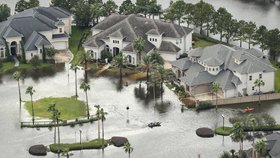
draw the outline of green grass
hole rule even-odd
[[[72,32],[71,36],[69,40],[69,47],[74,56],[73,60],[71,61],[73,62],[77,62],[78,58],[77,57],[78,47],[80,40],[84,33],[88,31],[90,29],[88,28],[80,28],[76,26],[72,26]]]
[[[276,61],[271,61],[271,62],[276,69],[277,69],[275,73],[275,90],[276,92],[280,92],[280,68],[276,66]]]
[[[199,38],[197,42],[196,40],[193,46],[193,48],[197,48],[202,47],[202,48],[210,46],[217,44],[218,43],[214,43],[203,39]]]
[[[62,97],[64,98],[55,98],[49,97],[51,98],[45,98],[35,101],[34,102],[34,111],[35,117],[48,118],[52,117],[51,116],[51,112],[48,111],[48,108],[51,103],[55,103],[56,104],[56,108],[60,111],[61,115],[60,119],[66,120],[76,118],[83,116],[87,116],[86,113],[86,104],[82,101],[76,100],[74,97],[70,98]],[[28,100],[25,105],[26,108],[30,114],[32,113],[31,104],[30,100],[29,102]]]
[[[220,42],[220,41],[210,37],[203,36],[197,33],[193,33],[193,39],[194,43],[193,48],[197,48],[202,47],[202,48],[213,45],[221,43],[226,45],[230,45],[224,42]]]
[[[52,64],[43,63],[38,67],[36,69],[30,64],[21,64],[17,67],[14,67],[14,62],[4,62],[2,67],[0,69],[0,74],[11,74],[15,72],[15,71],[26,72],[24,73],[29,73],[29,74],[35,71],[36,70],[44,70],[50,68],[54,67],[53,66]]]
[[[232,127],[226,127],[225,125],[224,129],[223,131],[223,127],[219,127],[215,129],[215,132],[217,135],[228,136],[232,133],[233,129]]]
[[[83,142],[80,144],[81,143],[64,144],[60,144],[58,147],[58,144],[51,144],[50,147],[50,151],[56,153],[57,153],[59,148],[63,150],[71,151],[75,150],[92,149],[101,149],[102,147],[102,140],[104,139],[94,139],[94,140],[87,142]],[[109,141],[108,140],[104,140],[104,148],[108,146]]]

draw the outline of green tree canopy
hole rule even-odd
[[[266,36],[268,31],[266,27],[263,25],[261,25],[256,31],[256,32],[253,37],[254,40],[253,45],[257,45],[258,44],[262,50],[263,51],[267,49],[267,45],[265,43]]]
[[[136,0],[136,4],[135,2],[136,6],[136,13],[140,13],[144,14],[145,18],[148,12],[149,0]]]
[[[38,7],[40,4],[39,0],[29,0],[28,4],[28,8],[31,8]]]
[[[279,29],[275,28],[277,29],[270,30],[267,32],[266,37],[265,44],[270,51],[270,56],[271,56],[273,60],[275,60],[277,55],[279,54],[280,50],[280,33]]]
[[[122,14],[127,15],[131,14],[135,12],[135,6],[136,8],[135,4],[132,3],[131,0],[126,0],[124,1],[123,1],[119,8],[119,14]]]
[[[224,8],[219,8],[215,14],[213,15],[213,19],[211,27],[210,32],[214,34],[220,34],[220,41],[222,41],[223,36],[225,29],[226,25],[232,21],[232,15]]]
[[[24,9],[28,9],[28,2],[24,0],[20,0],[16,3],[15,10],[16,12],[20,12],[26,10]]]
[[[10,15],[10,9],[7,4],[1,4],[0,7],[0,22],[7,20],[7,19]]]
[[[74,10],[76,25],[80,27],[89,27],[92,21],[93,17],[92,12],[91,5],[88,4],[84,2],[82,2],[78,3],[75,7],[75,12]]]
[[[159,15],[161,12],[161,5],[159,5],[157,4],[157,0],[150,0],[149,3],[147,12],[149,15],[150,17],[152,14],[153,20],[155,15]]]
[[[182,18],[185,14],[186,8],[186,4],[183,0],[179,0],[175,2],[171,4],[171,5],[167,11],[165,15],[165,19],[172,21],[177,20],[179,25],[180,25],[180,24],[182,20]]]
[[[108,0],[105,4],[104,2],[103,8],[104,6],[104,14],[105,12],[104,16],[108,16],[112,14],[112,13],[116,13],[118,8],[118,7],[114,1],[112,0]]]

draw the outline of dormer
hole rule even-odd
[[[209,58],[205,60],[204,59],[203,64],[205,68],[205,72],[206,71],[211,74],[213,75],[217,75],[221,70],[221,66],[223,63],[224,62],[216,58]]]
[[[243,51],[237,51],[235,52],[234,53],[234,57],[233,58],[235,63],[239,65],[240,64],[245,60],[246,60],[246,55],[244,54],[247,54]]]
[[[60,21],[55,22],[55,26],[56,26],[58,31],[55,33],[60,34],[64,34],[64,28],[65,24],[61,21],[63,20],[58,20]]]
[[[123,30],[119,29],[118,30],[110,34],[109,34],[108,38],[109,36],[109,42],[114,45],[122,45],[122,42],[125,37],[124,36],[122,33],[122,31]]]
[[[149,30],[146,34],[147,36],[147,40],[151,43],[158,49],[160,47],[162,40],[162,36],[163,34],[159,32],[159,31],[155,29],[153,29]]]
[[[15,30],[11,27],[9,26],[3,36],[3,37],[7,42],[18,41],[18,42],[21,41],[21,40],[23,36],[23,35]]]

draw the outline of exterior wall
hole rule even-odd
[[[162,57],[165,61],[175,61],[177,57],[176,53],[162,52],[163,51],[159,52]]]
[[[65,31],[65,26],[58,26],[57,29],[53,29],[52,34],[63,34],[66,30]],[[62,30],[62,32],[60,32],[60,27]]]
[[[214,67],[206,66],[205,69],[207,72],[213,75],[217,75],[220,71],[220,68],[218,67]]]
[[[71,29],[72,23],[72,16],[68,17],[70,18],[63,18],[61,19],[64,24],[65,24],[64,29],[67,34],[71,34],[72,32],[72,27]]]
[[[51,43],[52,41],[53,30],[50,31],[42,31],[38,33],[40,33],[46,37]]]
[[[150,42],[157,48],[159,48],[161,44],[162,40],[162,35],[154,35],[148,34],[147,38],[149,42]]]
[[[26,54],[26,58],[27,60],[31,60],[33,56],[37,55],[37,57],[38,55],[40,59],[42,59],[42,55],[39,54],[37,50],[33,50],[35,51],[27,51]]]
[[[210,85],[208,84],[203,84],[205,85],[194,86],[190,87],[190,93],[194,94],[193,95],[197,94],[208,93],[210,92]]]
[[[180,55],[180,54],[184,53],[184,42],[183,44],[184,37],[180,38],[175,38],[167,37],[163,37],[162,40],[163,41],[171,42],[172,43],[181,49],[178,53],[179,57]]]
[[[131,56],[131,62],[129,62],[129,59],[127,59],[129,64],[137,66],[135,65],[137,65],[137,61],[136,60],[137,56],[136,53],[132,52],[125,51],[123,52],[126,57],[128,58],[128,56]]]
[[[5,47],[4,46],[0,46],[0,59],[5,59],[6,57],[5,51],[6,51]]]
[[[247,86],[247,91],[248,95],[252,95],[256,92],[258,92],[258,87],[255,87],[254,83],[258,78],[259,80],[259,74],[262,74],[262,78],[260,78],[264,81],[265,85],[260,87],[261,91],[264,93],[274,91],[274,81],[271,81],[275,79],[274,78],[275,73],[273,72],[269,72],[267,73],[255,73],[246,75],[247,77],[247,83],[246,88]],[[249,80],[250,76],[252,76],[252,80]],[[254,87],[254,89],[251,88]]]
[[[183,53],[188,51],[192,49],[192,35],[193,31],[187,35],[186,36],[184,39],[185,46],[184,51]]]
[[[237,96],[237,90],[235,89],[229,89],[231,90],[226,90],[224,93],[224,98],[238,97]]]
[[[116,38],[110,37],[109,40],[103,42],[107,43],[105,44],[109,46],[110,52],[112,53],[112,57],[113,55],[114,57],[113,50],[114,47],[119,48],[120,53],[121,51],[124,47],[125,46],[127,45],[125,44],[124,43],[122,38]],[[118,43],[114,43],[114,41],[118,41]]]

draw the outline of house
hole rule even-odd
[[[92,35],[84,42],[83,46],[93,59],[101,59],[101,51],[106,50],[110,52],[114,58],[119,52],[123,52],[124,55],[127,56],[129,64],[136,65],[139,63],[139,59],[137,57],[136,51],[133,46],[133,40],[137,37],[142,37],[144,41],[144,54],[152,51],[157,50],[166,61],[171,61],[175,60],[183,53],[191,49],[192,45],[192,29],[171,23],[163,22],[159,20],[150,19],[138,16],[134,14],[128,15],[124,15],[112,14],[101,22],[96,25],[92,28]]]
[[[258,87],[255,87],[254,83],[256,79],[262,79],[266,84],[260,88],[263,93],[274,91],[274,81],[275,69],[265,55],[261,52],[255,49],[249,49],[233,48],[220,44],[215,45],[204,48],[200,48],[194,49],[188,52],[188,57],[177,60],[172,62],[172,69],[180,83],[193,95],[211,92],[210,85],[214,82],[219,83],[220,88],[218,92],[218,95],[225,98],[248,95],[252,95],[258,92]]]
[[[271,157],[272,158],[280,158],[280,133],[273,133],[271,134],[266,136],[266,141],[265,141],[267,145],[268,152]]]
[[[25,51],[26,59],[29,60],[35,55],[37,55],[42,59],[42,50],[43,46],[48,47],[54,46],[53,47],[58,50],[63,50],[68,49],[68,44],[69,34],[71,34],[71,27],[72,19],[70,13],[58,7],[38,7],[25,10],[9,17],[7,20],[0,23],[0,59],[7,59],[6,48],[7,46],[10,54],[10,55],[17,56],[21,56],[23,50]]]

